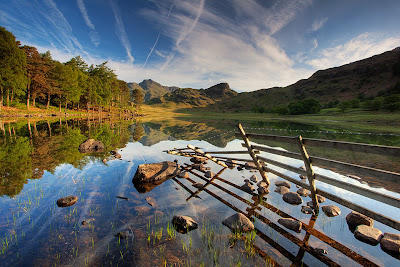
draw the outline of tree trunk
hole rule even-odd
[[[3,93],[1,89],[0,94],[0,111],[1,111],[3,103]]]
[[[29,110],[30,96],[30,92],[28,88],[27,97],[27,110]]]
[[[67,109],[67,100],[66,98],[65,105],[65,113]]]
[[[14,89],[11,93],[11,97],[10,101],[11,105],[13,103],[14,93]]]
[[[49,107],[50,101],[50,93],[48,93],[47,96],[48,96],[47,101],[46,109],[50,108]]]
[[[6,96],[7,107],[9,107],[9,89],[7,89],[7,98]]]
[[[36,97],[33,97],[32,102],[32,106],[35,107]]]

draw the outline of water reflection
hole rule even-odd
[[[188,179],[173,179],[156,186],[149,191],[136,188],[132,183],[132,178],[139,164],[175,160],[175,156],[165,154],[160,151],[186,146],[190,143],[206,150],[230,149],[241,150],[241,142],[234,137],[236,122],[227,120],[220,124],[213,121],[190,122],[186,121],[151,122],[78,120],[55,119],[44,121],[27,120],[14,123],[0,122],[0,261],[2,266],[53,265],[135,265],[139,266],[176,265],[228,266],[237,264],[259,266],[270,264],[290,265],[295,261],[317,266],[324,257],[339,264],[348,265],[348,258],[337,252],[337,248],[318,238],[318,232],[345,246],[359,255],[379,265],[397,264],[398,260],[381,251],[379,247],[366,246],[355,239],[343,221],[343,216],[339,218],[327,218],[322,214],[316,220],[313,227],[309,217],[283,203],[280,195],[272,192],[261,202],[235,186],[251,175],[249,171],[225,170],[223,174],[187,202],[188,198],[198,190],[192,186],[192,182],[207,182],[194,174]],[[232,234],[220,223],[233,212],[227,204],[233,205],[238,209],[248,214],[254,214],[257,236],[249,249],[245,240],[240,240],[231,248],[229,241]],[[299,234],[284,235],[278,230],[277,213],[267,207],[273,207],[310,225]],[[199,224],[199,228],[184,236],[171,230],[170,220],[174,214],[191,215]],[[79,146],[87,137],[102,141],[105,146],[104,153],[83,154],[78,151]],[[60,209],[56,205],[57,199],[70,195],[79,196],[76,205]],[[381,144],[399,144],[399,140],[394,137],[382,137],[377,141],[372,135],[363,142],[377,142]],[[310,247],[321,247],[330,253],[315,257]],[[122,156],[121,160],[109,159],[111,150],[117,150]],[[158,202],[158,207],[149,206],[146,197],[152,197]],[[130,238],[120,239],[114,235],[128,230]],[[188,158],[178,158],[180,165],[191,164]],[[221,167],[211,165],[212,171],[217,174]],[[388,232],[386,227],[378,223],[376,227]],[[272,124],[275,128],[295,126]],[[337,135],[337,139],[346,140],[345,135]],[[322,138],[324,134],[306,137]],[[325,127],[311,126],[316,131]],[[227,188],[240,199],[226,192]],[[347,214],[348,210],[343,208],[342,213]],[[270,180],[278,179],[271,174]],[[244,124],[252,128],[253,123]],[[201,173],[193,172],[205,179]],[[273,128],[269,124],[263,128]]]

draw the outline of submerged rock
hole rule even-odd
[[[229,159],[226,161],[226,165],[230,168],[234,168],[237,164],[237,162],[235,160]]]
[[[147,203],[151,206],[155,208],[158,208],[158,205],[156,201],[153,197],[146,197],[145,199]]]
[[[295,192],[288,192],[283,195],[283,200],[288,203],[291,204],[297,205],[302,203],[303,201],[299,194],[298,194]]]
[[[383,237],[380,242],[381,248],[384,250],[400,255],[400,235],[398,234],[389,233],[385,233]]]
[[[148,213],[151,209],[150,207],[146,206],[135,206],[134,208],[136,212],[140,213],[138,214]]]
[[[67,207],[73,205],[77,202],[78,198],[77,196],[66,196],[68,197],[64,197],[57,200],[57,206],[60,207]]]
[[[299,233],[300,232],[302,227],[302,223],[299,221],[294,219],[288,218],[281,218],[278,220],[278,224],[279,223],[285,227],[289,229]]]
[[[279,186],[283,186],[289,188],[289,190],[291,186],[289,182],[287,181],[281,180],[277,180],[279,181],[275,181],[275,185],[279,187]]]
[[[250,182],[245,182],[245,184],[241,186],[241,189],[246,192],[250,194],[252,194],[255,189],[254,188]]]
[[[193,183],[192,186],[198,189],[202,188],[204,185],[201,183]]]
[[[232,232],[246,232],[250,231],[254,229],[254,225],[246,216],[241,213],[237,213],[233,215],[222,221],[222,224],[229,228]]]
[[[104,150],[104,146],[102,142],[94,139],[88,139],[81,144],[80,143],[78,150],[80,151],[78,152],[84,153],[103,152]]]
[[[133,178],[133,183],[147,183],[159,181],[164,181],[174,177],[178,174],[180,166],[174,162],[164,161],[164,162],[148,164],[140,164]]]
[[[128,237],[132,237],[133,235],[130,231],[126,230],[127,231],[122,231],[115,234],[114,236],[115,236],[121,239],[127,239]]]
[[[361,225],[373,226],[373,219],[367,216],[355,211],[353,211],[346,216],[346,221],[349,226],[353,226],[354,227],[360,225]]]
[[[248,170],[256,169],[256,166],[254,162],[246,162],[245,165],[245,169]]]
[[[341,213],[340,208],[334,205],[326,205],[321,207],[323,212],[324,212],[326,216],[330,217],[334,217],[340,215]]]
[[[259,187],[263,187],[268,188],[269,186],[265,181],[261,181],[257,183],[258,188]]]
[[[175,215],[172,220],[172,223],[174,227],[176,230],[177,231],[181,233],[187,233],[192,230],[197,229],[198,225],[191,217],[182,215]]]
[[[354,236],[359,240],[366,243],[373,245],[377,245],[381,240],[383,236],[382,232],[379,229],[375,228],[365,225],[358,225],[354,233]]]
[[[257,191],[259,195],[264,195],[269,193],[269,190],[265,187],[259,187],[258,186]]]
[[[284,195],[284,194],[289,192],[289,188],[288,188],[284,186],[280,186],[278,187],[273,191],[278,193],[280,193],[278,194]]]

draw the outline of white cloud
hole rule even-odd
[[[391,50],[400,45],[400,35],[391,37],[385,37],[378,34],[368,33],[364,33],[352,39],[345,44],[330,48],[325,49],[318,53],[318,57],[305,62],[316,69],[324,69],[350,63],[362,59]]]
[[[128,59],[130,63],[133,63],[134,59],[132,55],[130,42],[126,33],[124,24],[122,20],[122,18],[118,5],[114,1],[110,1],[111,5],[114,15],[115,21],[116,33],[126,51]]]
[[[90,34],[89,35],[92,42],[96,47],[99,46],[100,42],[100,39],[98,34],[96,30],[94,25],[90,19],[85,6],[83,0],[77,0],[77,4],[79,9],[86,24],[91,30]]]
[[[328,20],[328,18],[326,17],[323,18],[318,20],[316,20],[313,22],[311,30],[315,32],[316,31],[317,31],[323,27]]]
[[[318,46],[319,45],[317,40],[314,38],[313,41],[314,45],[310,52],[313,52]]]

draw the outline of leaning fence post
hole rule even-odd
[[[303,143],[302,137],[301,136],[297,136],[296,141],[303,159],[307,174],[310,186],[311,194],[313,203],[313,207],[315,211],[317,215],[319,211],[319,205],[316,196],[315,176],[310,159]]]
[[[265,172],[263,167],[258,159],[258,158],[255,153],[255,151],[250,144],[249,140],[246,135],[241,125],[242,124],[238,124],[239,133],[240,133],[244,142],[246,148],[247,148],[250,155],[251,156],[256,167],[260,173],[261,177],[262,177],[263,181],[269,185],[270,183],[270,182]]]

